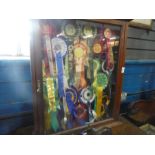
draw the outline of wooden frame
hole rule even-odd
[[[42,56],[41,49],[41,42],[40,29],[39,25],[42,20],[32,20],[32,28],[33,30],[31,36],[31,63],[32,81],[33,99],[34,119],[35,124],[34,125],[34,133],[37,134],[46,134],[44,128],[44,115],[43,113],[44,109],[43,92],[41,88],[42,88],[42,72],[40,68],[42,68],[41,65],[41,54]],[[119,52],[118,59],[118,64],[116,82],[116,93],[114,101],[114,106],[112,112],[112,119],[89,124],[89,125],[64,131],[63,130],[62,134],[65,133],[65,134],[73,132],[81,129],[86,128],[89,126],[96,126],[97,124],[101,124],[108,123],[117,119],[118,119],[119,115],[120,105],[121,96],[122,88],[122,80],[123,76],[122,69],[124,66],[126,39],[127,26],[126,22],[117,20],[111,20],[105,19],[107,20],[99,19],[93,19],[91,20],[89,19],[84,21],[88,21],[106,24],[116,25],[121,27],[120,38]],[[61,134],[61,131],[60,133],[57,134]]]
[[[40,68],[41,68],[41,46],[40,33],[39,20],[33,20],[32,23],[32,28],[33,30],[31,34],[31,39],[30,43],[31,47],[31,56],[30,54],[31,60],[31,64],[32,82],[32,87],[33,99],[33,103],[34,121],[34,133],[37,134],[43,133],[44,129],[44,125],[43,118],[44,120],[43,109],[43,94],[41,89],[40,89],[42,86],[42,72]]]

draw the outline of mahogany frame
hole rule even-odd
[[[33,19],[31,20],[32,24],[31,43],[30,41],[31,47],[31,55],[30,53],[31,61],[32,82],[33,101],[34,121],[34,134],[47,134],[47,133],[44,128],[44,109],[43,90],[40,88],[43,88],[42,79],[42,72],[41,67],[42,69],[41,58],[42,54],[41,41],[40,24],[42,21],[42,19]],[[125,57],[126,46],[127,34],[128,25],[126,22],[117,20],[107,19],[89,19],[84,21],[88,21],[106,24],[116,25],[121,27],[120,38],[119,50],[118,59],[118,64],[116,82],[116,92],[114,100],[114,104],[112,112],[112,117],[113,118],[102,121],[95,123],[91,123],[92,126],[97,126],[94,124],[103,124],[117,120],[118,120],[119,116],[121,98],[123,73],[122,67],[124,67]],[[63,131],[58,133],[59,134],[64,134],[62,133],[68,134],[87,127],[91,125],[86,126]]]

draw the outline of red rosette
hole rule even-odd
[[[86,121],[87,122],[89,118],[88,115],[88,110],[87,105],[82,103],[79,103],[76,105],[76,109],[77,119]]]
[[[46,24],[42,25],[42,30],[41,28],[42,34],[47,35],[51,35],[53,31],[52,27],[50,25]]]

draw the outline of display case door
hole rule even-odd
[[[124,70],[124,62],[126,39],[126,24],[123,22],[115,20],[50,20],[43,19],[45,20],[32,20],[31,47],[31,67],[32,75],[33,97],[34,121],[35,119],[34,129],[34,133],[38,134],[57,133],[82,127],[86,127],[91,124],[101,124],[109,120],[116,119],[118,118],[119,114],[121,95],[123,70]],[[51,89],[54,89],[53,94],[55,94],[55,105],[50,97]],[[71,55],[69,52],[72,46],[73,62],[70,66],[69,61]],[[104,103],[104,107],[100,107],[100,103]],[[94,70],[96,66],[98,66],[98,71]],[[93,122],[93,116],[97,121]],[[65,125],[66,119],[69,125]],[[67,76],[67,82],[64,82],[64,78],[66,79]],[[69,94],[74,96],[69,98]],[[48,53],[53,51],[52,55]],[[91,92],[93,92],[92,99],[91,96]],[[108,86],[108,85],[110,85],[110,92]],[[92,114],[94,110],[95,116]],[[106,101],[108,97],[109,102]],[[53,87],[51,88],[52,83],[53,83]],[[49,60],[53,58],[50,62]],[[52,127],[52,132],[50,131]],[[55,124],[51,123],[55,122]],[[100,97],[105,96],[107,97]]]

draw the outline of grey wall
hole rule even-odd
[[[126,54],[126,58],[127,60],[148,59],[155,59],[155,20],[153,20],[152,29],[153,30],[147,30],[133,27],[129,27],[128,32],[127,47]]]
[[[126,56],[125,71],[123,79],[123,85],[122,92],[126,92],[128,94],[127,95],[126,99],[122,102],[121,107],[121,112],[125,112],[127,108],[128,104],[129,104],[137,100],[154,98],[155,94],[154,95],[155,85],[155,19],[152,26],[152,30],[147,30],[133,27],[129,27],[128,31],[128,35],[126,51]]]

